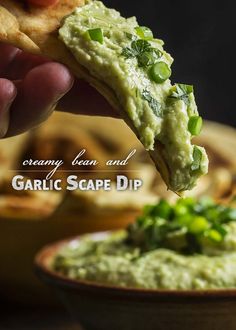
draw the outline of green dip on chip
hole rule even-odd
[[[92,1],[83,6],[78,8],[71,14],[65,18],[59,31],[59,37],[82,66],[88,70],[91,75],[111,89],[115,96],[122,111],[121,115],[125,118],[155,162],[169,189],[179,193],[183,191],[192,189],[196,183],[197,178],[208,172],[208,159],[204,148],[195,146],[191,143],[192,137],[200,133],[202,120],[198,113],[192,86],[184,84],[171,84],[170,78],[173,59],[163,48],[163,41],[153,37],[153,33],[149,28],[139,25],[135,17],[127,18],[122,17],[116,10],[105,7],[101,1]]]

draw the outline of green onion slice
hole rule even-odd
[[[151,80],[155,81],[157,83],[162,83],[166,80],[171,76],[171,70],[167,64],[165,62],[161,61],[154,64],[149,71],[149,75]]]
[[[188,106],[190,105],[190,100],[189,96],[192,92],[193,94],[193,87],[192,85],[180,84],[176,84],[171,88],[169,97],[170,99],[174,99],[181,100]]]
[[[188,228],[189,232],[193,234],[199,234],[201,233],[209,228],[209,224],[206,218],[201,216],[195,216],[197,217],[193,217],[192,221],[189,223],[189,227]]]
[[[200,149],[196,146],[194,146],[193,155],[193,164],[192,162],[191,169],[192,171],[199,170],[201,163],[202,157],[202,153]]]
[[[143,26],[139,26],[135,28],[136,32],[136,33],[141,39],[148,40],[152,40],[153,38],[153,34],[151,30],[147,27]]]
[[[193,135],[197,135],[201,132],[202,126],[202,118],[199,116],[191,116],[189,119],[188,124],[188,128],[189,132]]]
[[[205,233],[205,237],[206,237],[210,240],[215,243],[218,243],[222,242],[223,238],[223,237],[220,232],[214,229],[210,229]]]
[[[91,40],[96,41],[102,44],[103,42],[103,33],[101,28],[97,28],[93,29],[89,29],[88,32],[89,35]]]

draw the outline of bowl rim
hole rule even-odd
[[[45,245],[36,255],[34,261],[34,266],[36,274],[46,283],[53,286],[75,291],[85,292],[94,295],[104,294],[122,296],[141,298],[141,297],[150,298],[185,299],[198,299],[207,298],[211,300],[220,299],[227,299],[231,298],[236,299],[236,288],[210,289],[201,289],[197,290],[183,289],[152,289],[129,287],[124,287],[116,285],[111,285],[90,281],[73,279],[54,271],[48,266],[48,262],[54,257],[58,250],[68,243],[77,242],[82,238],[89,235],[97,239],[97,237],[105,237],[115,231],[105,231],[101,232],[98,232],[80,235],[69,238]]]

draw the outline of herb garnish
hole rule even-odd
[[[132,58],[137,56],[141,54],[146,51],[150,51],[149,50],[151,46],[149,42],[144,40],[138,39],[140,40],[136,40],[132,41],[131,46],[132,47],[127,47],[123,48],[122,53],[122,55],[126,58]]]
[[[155,115],[160,117],[162,116],[162,112],[161,105],[151,94],[147,89],[146,89],[142,91],[142,98],[147,101],[150,107],[153,111],[155,114]]]
[[[193,93],[193,87],[192,85],[180,84],[175,84],[171,90],[171,95],[170,93],[169,98],[181,100],[188,106],[190,105],[189,94]]]
[[[130,47],[127,47],[123,48],[121,55],[125,57],[127,59],[132,58],[136,58],[140,67],[145,67],[153,64],[162,56],[162,52],[160,50],[153,48],[151,44],[147,41],[145,40],[140,39],[136,40],[133,40]]]
[[[203,246],[206,242],[216,245],[221,243],[227,234],[227,228],[226,224],[231,221],[236,221],[236,209],[231,207],[217,204],[209,197],[203,197],[198,201],[190,197],[177,200],[176,205],[171,205],[165,200],[161,200],[158,204],[146,206],[143,211],[143,214],[137,218],[136,222],[130,225],[127,230],[128,236],[127,243],[138,247],[144,252],[159,248],[166,248],[188,254],[201,253]]]

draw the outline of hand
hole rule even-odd
[[[98,92],[85,82],[81,80],[74,80],[73,76],[70,72],[64,65],[50,61],[44,58],[26,53],[12,46],[4,44],[0,44],[0,138],[16,135],[28,130],[40,124],[49,117],[57,105],[61,111],[70,112],[78,114],[97,115],[101,115],[113,117],[118,117],[118,115]],[[56,0],[30,0],[31,3],[45,5],[50,5],[57,2]]]

